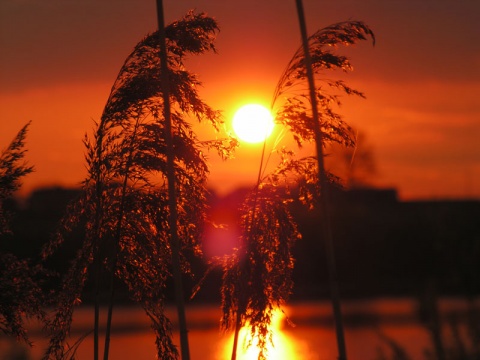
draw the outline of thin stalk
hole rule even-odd
[[[114,296],[115,292],[114,283],[114,277],[112,274],[110,281],[110,292],[109,305],[107,318],[107,322],[105,338],[104,351],[104,360],[107,360],[109,356],[109,349],[110,341],[111,327],[113,311]],[[112,269],[113,273],[114,269]]]
[[[239,291],[238,307],[237,307],[235,328],[234,335],[234,339],[232,349],[232,353],[231,360],[236,360],[237,356],[238,342],[239,334],[241,327],[241,318],[242,312],[246,311],[245,296],[245,291]],[[258,190],[260,185],[262,172],[263,168],[266,145],[266,137],[263,146],[262,153],[260,161],[260,165],[255,188],[255,193],[252,214],[250,218],[250,224],[247,228],[249,231],[249,239],[247,243],[249,242],[252,235],[254,224],[255,224],[256,208],[258,196]],[[241,259],[240,267],[240,271],[243,271],[245,260]],[[239,277],[241,280],[241,273]]]
[[[115,271],[117,263],[119,249],[121,236],[123,218],[124,218],[126,195],[130,166],[131,166],[133,154],[133,149],[139,124],[139,119],[137,118],[129,146],[129,154],[125,166],[124,177],[122,187],[122,195],[117,219],[117,223],[114,241],[114,245],[112,261],[112,267],[110,277],[110,294],[105,338],[104,355],[104,360],[107,360],[109,356],[109,351],[111,328],[114,300],[115,286],[114,288],[115,278]]]
[[[314,77],[309,49],[303,5],[302,0],[296,0],[297,9],[305,60],[305,64],[309,87],[309,92],[312,108],[312,113],[315,136],[317,160],[318,164],[318,176],[322,193],[320,199],[322,227],[326,250],[328,271],[332,305],[335,324],[339,360],[346,360],[347,358],[341,310],[334,250],[329,207],[329,199],[328,180],[325,172],[323,148],[323,135],[320,127]]]
[[[240,328],[241,330],[241,315],[239,310],[237,308],[236,321],[234,335],[234,339],[232,349],[232,353],[231,360],[236,360],[237,356],[238,343]]]
[[[103,184],[101,172],[101,168],[103,149],[102,150],[104,136],[103,127],[104,122],[102,115],[102,120],[99,126],[99,130],[97,133],[96,156],[97,165],[95,183],[96,199],[95,197],[96,207],[95,218],[93,228],[93,233],[95,237],[94,242],[94,252],[95,284],[94,317],[94,360],[99,360],[99,304],[100,284],[101,262],[99,257],[100,241],[100,231],[103,214]]]
[[[96,212],[93,228],[94,229],[93,233],[96,237],[94,245],[95,292],[94,328],[94,360],[99,360],[99,301],[100,285],[101,263],[99,256],[98,257],[100,246],[100,230],[102,226],[103,212],[103,188],[104,182],[102,178],[103,148],[103,141],[106,130],[106,124],[108,120],[108,105],[111,103],[116,83],[113,85],[98,127],[96,145],[96,157],[97,167],[95,176]],[[125,66],[125,62],[121,70],[123,73]]]
[[[160,43],[160,61],[164,110],[165,132],[165,136],[167,148],[167,174],[169,202],[169,214],[170,232],[172,255],[172,263],[175,292],[175,298],[177,309],[180,337],[181,356],[183,360],[190,360],[188,338],[188,332],[185,311],[182,277],[180,258],[180,243],[178,235],[177,221],[178,217],[177,210],[177,201],[175,189],[175,177],[174,154],[169,93],[169,83],[164,19],[163,4],[163,0],[157,0],[157,15]]]
[[[99,299],[100,277],[100,261],[98,258],[99,249],[98,242],[98,237],[95,242],[94,253],[95,259],[94,263],[95,273],[95,288],[94,311],[94,360],[98,360],[99,346]]]
[[[437,360],[446,360],[446,355],[441,332],[442,332],[442,326],[438,306],[438,300],[435,281],[433,279],[429,279],[426,286],[425,291],[424,297],[423,301],[427,316],[427,327],[429,331],[434,348],[436,357]]]

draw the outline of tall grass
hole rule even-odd
[[[44,359],[65,357],[66,338],[70,328],[74,306],[80,302],[83,288],[92,268],[96,282],[95,331],[94,358],[98,358],[98,294],[103,286],[100,275],[103,271],[111,274],[109,320],[110,324],[114,295],[114,277],[124,283],[132,298],[142,306],[152,322],[152,327],[156,335],[157,357],[164,359],[175,359],[179,356],[171,337],[171,322],[164,314],[166,284],[172,273],[172,258],[171,229],[176,226],[179,240],[180,263],[182,271],[188,273],[189,265],[184,252],[200,253],[199,245],[206,204],[206,183],[208,166],[204,155],[210,148],[227,157],[232,145],[228,140],[201,141],[192,130],[189,120],[205,121],[218,130],[222,121],[219,113],[200,99],[197,92],[200,81],[185,69],[184,60],[189,55],[214,50],[213,42],[218,28],[215,21],[203,14],[189,13],[182,19],[171,24],[165,28],[169,86],[169,100],[171,104],[171,130],[167,128],[164,116],[163,76],[160,70],[160,38],[158,32],[149,35],[140,41],[125,61],[114,84],[101,118],[96,127],[93,139],[85,138],[88,175],[83,184],[83,195],[70,209],[55,237],[45,249],[44,256],[49,256],[68,239],[73,229],[84,226],[87,234],[64,280],[58,299],[56,313],[50,323],[51,337]],[[174,171],[174,179],[168,177],[168,135],[170,131],[174,150],[172,156]],[[172,185],[176,195],[177,223],[172,224],[169,189]],[[103,358],[108,358],[108,337]]]
[[[325,170],[323,149],[328,142],[336,142],[346,146],[353,146],[355,142],[352,129],[333,108],[339,106],[341,94],[354,95],[364,97],[362,93],[341,82],[323,78],[323,71],[338,69],[349,71],[353,69],[348,58],[333,52],[337,45],[350,45],[370,37],[374,40],[373,32],[362,22],[352,21],[335,24],[315,32],[311,37],[306,37],[304,20],[300,19],[303,44],[288,64],[275,89],[272,104],[275,115],[276,123],[287,129],[300,147],[306,143],[315,143],[317,156],[296,159],[293,151],[280,149],[281,162],[272,174],[262,178],[263,162],[260,166],[258,182],[252,193],[245,201],[241,223],[243,230],[241,245],[233,257],[225,261],[222,291],[223,327],[235,329],[232,360],[236,359],[239,329],[248,323],[252,330],[252,338],[257,338],[260,348],[259,359],[266,359],[267,344],[271,339],[269,327],[273,308],[283,305],[292,290],[291,273],[294,261],[290,251],[299,234],[286,205],[295,198],[288,188],[293,184],[300,187],[296,197],[310,208],[321,206],[323,236],[328,254],[332,302],[336,323],[340,359],[346,359],[346,354],[333,248],[333,237],[330,226],[328,198],[328,188],[335,178]],[[299,17],[303,17],[303,9],[299,8]],[[314,84],[316,76],[319,85]]]
[[[324,163],[324,146],[329,141],[334,141],[350,146],[354,143],[351,133],[351,129],[332,108],[332,104],[340,104],[338,95],[332,95],[325,91],[325,86],[347,94],[363,96],[361,93],[349,87],[340,81],[331,81],[323,79],[317,87],[314,77],[325,70],[338,68],[345,71],[352,69],[349,61],[346,57],[334,54],[331,50],[338,44],[349,45],[361,40],[366,40],[369,36],[374,40],[373,32],[364,23],[351,21],[333,25],[319,31],[308,37],[302,1],[296,0],[302,43],[301,49],[293,57],[277,85],[274,97],[274,103],[282,95],[291,90],[306,80],[308,84],[308,94],[294,95],[288,99],[280,114],[281,121],[291,129],[299,146],[304,141],[313,140],[316,147],[316,157],[318,169],[318,184],[321,191],[320,201],[321,217],[321,223],[327,256],[327,263],[338,350],[340,360],[347,360],[347,355],[343,327],[334,248],[333,235],[331,226],[328,183],[328,179]]]
[[[24,125],[11,142],[0,154],[0,332],[17,340],[31,345],[24,322],[26,317],[34,317],[44,322],[46,316],[43,306],[46,299],[42,291],[41,285],[46,273],[39,265],[33,265],[27,260],[18,258],[14,255],[4,250],[6,243],[15,240],[10,225],[12,214],[5,209],[5,201],[12,198],[14,194],[21,186],[21,179],[35,169],[24,160],[26,152],[25,142],[30,122]]]

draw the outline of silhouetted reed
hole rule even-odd
[[[109,315],[106,328],[110,328],[114,289],[113,276],[121,280],[130,292],[132,299],[138,302],[152,321],[152,327],[156,334],[157,356],[162,359],[175,359],[179,356],[171,338],[171,324],[164,314],[166,280],[172,275],[172,251],[168,200],[167,153],[159,56],[159,35],[154,33],[140,41],[124,63],[114,84],[100,120],[96,125],[94,139],[85,138],[88,175],[83,184],[83,195],[70,209],[54,239],[45,249],[44,256],[49,256],[64,242],[75,227],[85,226],[86,233],[82,246],[64,279],[59,296],[55,315],[49,326],[52,333],[49,347],[44,358],[62,358],[65,354],[65,341],[70,328],[74,306],[81,301],[82,290],[92,268],[96,286],[94,358],[98,358],[98,346],[100,273],[104,271],[112,275]],[[193,118],[210,124],[217,130],[221,123],[220,113],[210,107],[199,98],[196,88],[201,84],[196,76],[187,71],[184,66],[185,57],[191,54],[201,54],[214,48],[213,42],[218,28],[215,21],[203,14],[188,13],[183,19],[166,26],[166,33],[173,144],[178,219],[176,224],[180,241],[181,271],[188,274],[189,265],[183,253],[187,251],[199,254],[202,224],[205,216],[206,182],[208,167],[204,154],[209,149],[217,150],[220,155],[227,156],[235,143],[224,139],[202,142],[192,130],[189,120]],[[108,358],[108,335],[105,349],[104,358]]]
[[[273,312],[284,305],[293,288],[292,275],[294,260],[292,254],[292,248],[294,243],[300,236],[295,223],[288,207],[289,199],[286,195],[286,189],[277,185],[276,181],[263,181],[245,200],[241,209],[241,224],[242,233],[240,244],[233,255],[225,260],[222,288],[222,328],[235,330],[232,354],[232,359],[236,358],[239,331],[241,327],[248,325],[251,330],[251,339],[249,345],[255,339],[260,350],[259,359],[266,359],[267,353],[267,346],[271,340],[270,328]]]
[[[21,187],[21,179],[33,171],[33,166],[29,166],[24,160],[26,151],[25,146],[25,141],[30,123],[29,121],[17,134],[13,140],[0,156],[0,291],[0,331],[5,334],[14,338],[18,341],[22,341],[31,346],[24,323],[25,317],[35,317],[41,321],[45,320],[46,313],[43,307],[46,299],[41,289],[41,285],[46,274],[43,268],[39,265],[32,265],[28,260],[18,259],[15,255],[2,250],[7,242],[15,240],[10,225],[12,214],[4,209],[4,201],[12,198],[13,194]]]
[[[305,141],[310,141],[315,143],[318,168],[318,183],[321,190],[320,202],[321,214],[321,224],[327,257],[327,264],[338,351],[340,360],[347,360],[347,355],[343,327],[337,278],[336,262],[334,250],[333,236],[331,226],[328,184],[328,179],[324,163],[324,148],[327,142],[338,142],[347,146],[355,144],[351,135],[351,129],[334,110],[332,106],[340,106],[338,93],[351,95],[364,96],[361,92],[351,88],[341,81],[333,81],[320,77],[323,71],[332,69],[353,70],[347,57],[335,54],[332,50],[339,44],[351,45],[360,40],[365,40],[370,37],[375,41],[374,34],[367,25],[359,21],[351,21],[335,24],[320,30],[308,37],[307,33],[302,0],[296,0],[296,4],[302,41],[302,45],[290,62],[276,87],[273,104],[282,96],[286,96],[283,107],[279,112],[280,123],[288,126],[299,146]],[[296,87],[305,82],[309,85],[305,91],[300,86],[300,96]]]
[[[277,183],[281,177],[286,178],[294,172],[297,183],[302,185],[298,197],[310,207],[318,204],[321,209],[321,225],[326,248],[334,314],[340,359],[346,360],[346,353],[341,315],[329,211],[328,188],[334,177],[325,170],[323,149],[328,142],[336,142],[346,146],[354,146],[353,130],[334,109],[340,105],[340,96],[344,94],[364,97],[362,93],[348,86],[342,81],[329,80],[322,75],[324,71],[338,69],[351,72],[352,67],[348,58],[334,52],[338,45],[351,45],[370,37],[374,41],[373,32],[363,22],[351,21],[334,24],[306,37],[301,1],[297,1],[302,32],[303,44],[290,61],[276,86],[272,102],[276,123],[286,128],[300,147],[305,143],[315,143],[317,156],[294,161],[290,159],[294,152],[283,151],[282,162],[266,184],[260,177],[252,195],[252,200],[247,198],[242,223],[244,232],[242,245],[232,259],[226,262],[222,289],[223,301],[223,327],[235,327],[232,360],[236,359],[239,329],[248,322],[254,336],[259,339],[259,359],[266,359],[266,345],[270,338],[269,330],[272,308],[281,305],[287,298],[291,290],[290,273],[293,262],[290,251],[292,240],[298,237],[295,226],[285,205],[289,197],[279,196]],[[280,260],[278,269],[272,271],[269,261],[279,249],[285,249],[280,253],[290,258],[287,266],[286,257]],[[277,216],[281,221],[267,220],[266,216]],[[260,163],[259,175],[263,172],[264,163]],[[281,276],[282,282],[276,282]],[[279,214],[280,208],[285,213]]]

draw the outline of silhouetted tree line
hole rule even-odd
[[[421,201],[399,202],[391,190],[371,190],[336,191],[332,202],[334,229],[336,236],[339,276],[342,286],[342,293],[349,296],[390,295],[415,295],[421,292],[426,282],[436,281],[440,292],[444,294],[472,295],[479,293],[480,287],[479,281],[480,267],[478,260],[480,253],[480,225],[477,220],[480,214],[480,201]],[[314,216],[304,213],[300,206],[296,212],[305,241],[298,242],[298,254],[311,254],[314,236],[318,236]],[[317,268],[309,270],[322,272],[322,262],[310,262]],[[303,262],[299,261],[296,266],[297,271],[302,272]],[[308,278],[306,270],[299,278]]]
[[[339,278],[343,296],[351,297],[420,295],[426,284],[434,281],[440,294],[474,296],[480,293],[480,216],[480,201],[398,201],[394,190],[367,189],[346,191],[336,188],[332,193],[333,225],[336,236]],[[2,242],[2,250],[13,254],[21,259],[35,259],[54,231],[70,200],[79,194],[78,189],[46,188],[33,191],[22,207],[18,202],[11,201],[5,204],[13,213],[10,240]],[[318,215],[313,211],[308,211],[300,204],[292,203],[291,210],[302,236],[293,249],[296,259],[293,277],[295,285],[293,299],[327,297],[326,288],[327,277],[321,234],[318,224]],[[211,213],[221,207],[223,214],[230,211],[233,219],[239,215],[238,208],[250,189],[239,189],[221,198],[212,191],[209,200]],[[61,274],[65,272],[79,245],[84,234],[75,234],[78,241],[65,244],[61,256],[53,257],[49,262],[50,268]],[[209,301],[218,300],[218,288],[219,274],[214,274],[197,295],[198,301]],[[197,258],[191,257],[195,268],[194,274],[203,274],[207,266]],[[199,279],[191,279],[192,284]]]

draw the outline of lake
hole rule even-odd
[[[387,355],[391,353],[387,343],[392,340],[406,350],[413,359],[423,359],[424,350],[431,348],[429,332],[418,321],[416,302],[412,299],[383,299],[345,301],[342,306],[344,316],[346,341],[349,360],[376,360],[382,352]],[[284,308],[285,312],[294,326],[291,326],[281,313],[276,320],[273,338],[275,346],[270,352],[270,358],[275,360],[290,359],[315,360],[336,359],[337,354],[335,337],[329,301],[295,303]],[[149,320],[140,308],[123,306],[114,308],[113,330],[111,342],[110,359],[155,359],[154,335],[150,330]],[[232,334],[219,331],[220,308],[214,305],[198,305],[187,308],[187,318],[189,325],[189,341],[192,360],[228,360],[231,353]],[[93,328],[93,309],[89,307],[79,307],[75,311],[71,337],[71,343]],[[28,355],[17,359],[40,359],[47,342],[38,324],[30,322],[30,335],[35,344]],[[441,299],[440,308],[445,318],[455,315],[464,316],[467,303],[459,299]],[[91,333],[82,343],[78,349],[78,359],[92,359],[93,337]],[[8,339],[0,338],[0,359],[13,359],[14,348]],[[252,349],[238,357],[239,360],[257,359]],[[168,308],[169,317],[175,320],[175,308]],[[101,322],[106,320],[106,309],[101,310]],[[443,337],[448,341],[451,336],[446,328]],[[178,334],[175,334],[175,340],[178,345]],[[20,353],[25,350],[17,349]]]

